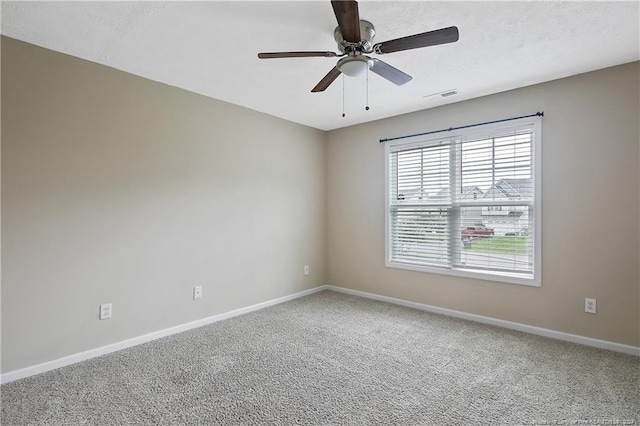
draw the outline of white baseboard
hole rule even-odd
[[[385,302],[429,312],[473,321],[556,339],[614,351],[632,355],[640,356],[640,348],[633,346],[576,335],[478,315],[453,310],[360,291],[329,285],[322,285],[314,288],[249,306],[147,334],[68,356],[21,369],[8,372],[0,375],[0,383],[6,383],[49,371],[137,345],[230,318],[269,307],[325,290],[333,291]]]
[[[605,349],[632,355],[640,356],[640,347],[633,346],[566,333],[518,323],[439,307],[399,299],[340,287],[330,285],[325,287],[329,290],[347,294],[390,303],[420,310],[468,320],[524,332],[532,334],[575,343],[598,348]]]
[[[323,285],[310,289],[242,308],[161,330],[79,353],[73,354],[65,357],[5,373],[0,376],[0,383],[7,383],[93,358],[178,333],[251,312],[282,303],[327,289],[327,285]]]

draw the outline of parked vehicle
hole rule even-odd
[[[467,238],[484,237],[490,237],[494,236],[494,228],[488,228],[483,225],[475,225],[462,230],[461,233],[463,239]]]

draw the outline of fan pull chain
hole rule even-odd
[[[342,76],[342,117],[345,117],[345,78],[343,73]]]
[[[366,78],[366,103],[365,110],[369,111],[369,68],[367,65]]]

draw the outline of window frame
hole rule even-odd
[[[445,134],[436,134],[425,136],[419,136],[384,142],[385,184],[385,266],[389,268],[400,269],[500,282],[538,287],[541,287],[542,259],[541,253],[542,245],[541,237],[542,233],[542,199],[541,194],[542,122],[541,117],[527,117],[506,122],[483,125],[473,129],[465,129],[455,130]],[[453,254],[451,258],[452,268],[444,268],[403,263],[391,260],[391,226],[392,206],[390,198],[391,192],[391,153],[399,147],[403,149],[440,144],[444,141],[454,144],[461,139],[474,139],[494,137],[499,133],[507,131],[513,131],[524,127],[533,129],[532,141],[533,147],[531,157],[532,164],[533,196],[533,222],[534,226],[533,257],[533,274],[488,270],[471,269],[453,266]],[[450,244],[456,244],[455,237],[452,233]],[[457,172],[454,165],[450,164],[451,173]]]

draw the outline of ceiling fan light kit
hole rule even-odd
[[[357,56],[348,56],[343,58],[338,61],[337,66],[340,72],[350,77],[357,77],[364,74],[367,70],[371,68],[374,62],[369,58],[363,55],[359,55]]]
[[[375,54],[380,55],[395,52],[455,42],[459,37],[458,29],[454,26],[409,36],[374,44],[373,40],[376,34],[374,25],[370,22],[359,18],[358,2],[354,0],[332,0],[331,2],[338,25],[334,32],[334,37],[341,54],[320,51],[310,52],[279,52],[259,53],[258,58],[264,59],[303,57],[340,57],[337,63],[311,91],[316,92],[323,92],[341,74],[352,77],[358,77],[370,70],[375,73],[398,86],[405,84],[411,80],[411,76],[376,58],[372,58],[366,55]]]

